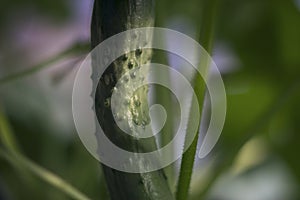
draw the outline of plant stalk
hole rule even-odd
[[[198,124],[197,132],[195,137],[192,143],[184,154],[183,154],[180,171],[177,187],[176,194],[176,200],[184,200],[188,199],[188,194],[190,186],[194,164],[198,140],[199,136],[200,120]],[[200,44],[203,46],[208,53],[211,53],[213,44],[214,25],[217,7],[217,0],[203,0],[202,8],[202,15],[200,32],[199,39]],[[203,107],[204,99],[206,90],[205,87],[205,83],[199,74],[195,74],[195,76],[193,80],[194,88],[199,105],[199,111],[202,113]],[[201,64],[206,70],[208,72],[209,63],[207,63],[205,57]],[[188,135],[190,131],[189,129],[190,125],[188,123],[187,131]],[[189,118],[193,117],[193,111],[191,111],[189,117]],[[201,113],[201,118],[203,117]]]

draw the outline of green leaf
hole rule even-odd
[[[0,141],[3,146],[0,150],[0,156],[4,158],[14,166],[18,171],[26,169],[30,171],[30,172],[51,185],[62,191],[62,192],[75,199],[82,200],[89,200],[89,198],[87,197],[68,183],[58,176],[51,172],[36,164],[21,154],[20,150],[17,146],[17,143],[10,128],[10,126],[7,120],[4,115],[0,109]]]
[[[50,66],[55,62],[69,55],[78,54],[78,53],[81,54],[88,51],[88,46],[90,46],[86,43],[76,43],[56,55],[50,58],[43,62],[31,67],[28,67],[28,69],[8,75],[4,77],[0,77],[0,86],[4,84],[6,84],[15,80],[23,78],[38,72],[48,66]]]

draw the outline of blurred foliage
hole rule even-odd
[[[299,199],[300,171],[300,162],[298,158],[300,143],[300,103],[300,90],[299,86],[300,72],[300,7],[296,0],[222,0],[220,6],[216,28],[215,44],[225,45],[233,52],[231,56],[238,61],[236,66],[231,66],[233,70],[225,71],[223,76],[227,92],[228,104],[225,127],[217,147],[212,153],[210,172],[205,179],[197,178],[198,169],[195,169],[192,179],[192,186],[200,189],[192,190],[194,199],[205,197],[213,199],[212,189],[221,177],[229,171],[235,163],[236,157],[245,144],[254,137],[259,136],[264,141],[261,145],[266,145],[267,155],[259,163],[249,167],[252,173],[261,168],[262,164],[274,159],[283,164],[292,176],[296,189],[295,199]],[[54,113],[53,109],[58,106],[61,99],[56,99],[60,87],[44,81],[48,75],[38,73],[25,78],[21,78],[0,86],[0,105],[9,122],[22,153],[35,162],[61,177],[92,199],[108,199],[98,163],[88,153],[76,135],[74,127],[64,127],[60,121]],[[0,156],[0,199],[70,199],[65,193],[27,172],[21,173],[23,166],[18,169],[12,168],[5,158]],[[0,17],[1,42],[9,38],[5,30],[32,12],[38,15],[61,22],[65,20],[74,8],[71,1],[32,0],[28,1],[14,0],[15,1],[1,0]],[[195,38],[199,36],[201,16],[198,0],[190,0],[189,2],[164,0],[156,2],[157,17],[156,24],[163,27],[168,27],[171,20],[182,18],[192,25],[195,34],[187,33]],[[5,61],[10,59],[0,57],[0,80],[7,75],[10,67]],[[21,55],[18,61],[28,66],[25,59]],[[234,176],[239,177],[245,177],[248,170]],[[0,52],[13,51],[6,46]],[[213,52],[213,56],[218,56],[217,48]],[[1,149],[5,148],[1,139]],[[207,183],[204,187],[199,182]],[[253,160],[253,156],[245,159]]]
[[[11,18],[16,18],[20,20],[22,20],[23,15],[27,15],[30,13],[34,13],[44,17],[49,18],[58,22],[65,19],[70,16],[70,2],[69,2],[65,0],[61,1],[39,0],[2,0],[0,4],[0,27],[2,28],[6,26],[8,26],[11,21]]]

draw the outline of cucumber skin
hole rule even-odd
[[[133,28],[153,26],[154,22],[154,0],[95,0],[94,5],[91,27],[91,47],[94,48],[102,41],[111,36],[126,30]],[[169,200],[174,199],[169,188],[164,172],[161,170],[145,173],[128,173],[116,170],[102,164],[103,170],[110,196],[112,200]],[[123,61],[119,57],[117,62],[112,63],[104,73],[102,77],[106,75],[112,77],[109,84],[101,77],[98,85],[94,85],[94,90],[96,90],[95,104],[95,108],[98,120],[109,139],[118,146],[130,151],[137,152],[144,152],[156,150],[156,144],[154,139],[135,140],[130,136],[121,132],[121,130],[117,127],[109,107],[105,106],[105,100],[111,96],[111,92],[121,74],[125,72],[127,68],[127,61]],[[151,50],[145,50],[142,57],[136,58],[133,53],[128,53],[127,60],[134,59],[141,63],[148,61],[151,54]],[[137,93],[140,100],[145,106],[141,108],[135,108],[133,104],[131,109],[145,109],[142,111],[148,111],[147,100],[147,89]]]

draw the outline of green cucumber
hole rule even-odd
[[[112,142],[119,147],[134,152],[146,152],[153,151],[157,148],[155,138],[140,139],[136,139],[129,135],[122,132],[117,126],[111,111],[109,104],[113,89],[121,76],[131,68],[139,64],[143,64],[149,62],[152,54],[150,49],[139,49],[134,52],[129,52],[124,56],[119,58],[109,66],[100,79],[99,84],[93,87],[96,91],[95,102],[95,108],[98,120],[105,133]],[[91,39],[92,49],[104,40],[116,34],[129,29],[143,27],[151,27],[154,23],[154,4],[153,0],[95,0],[94,5],[91,28]],[[162,170],[144,173],[129,173],[116,170],[102,164],[102,166],[108,189],[112,200],[171,200],[173,197],[168,185],[165,174]],[[138,90],[134,96],[135,103],[128,103],[129,110],[134,113],[138,113],[134,118],[136,124],[149,123],[148,100],[147,102],[148,91],[147,86]],[[124,45],[130,45],[134,43],[136,38],[132,37],[129,44],[124,41]],[[147,72],[144,73],[146,77]]]

